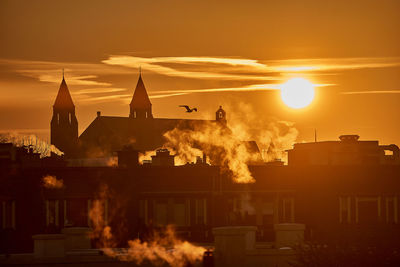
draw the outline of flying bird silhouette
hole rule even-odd
[[[196,107],[191,109],[188,105],[179,105],[179,107],[183,107],[186,108],[186,112],[189,113],[193,113],[191,112],[195,111],[197,112],[197,108]]]

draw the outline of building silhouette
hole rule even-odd
[[[342,135],[339,137],[340,141],[328,141],[304,143],[299,143],[295,144],[293,149],[288,150],[288,161],[290,165],[400,165],[399,147],[393,144],[389,145],[379,145],[378,141],[374,140],[360,141],[358,135]]]
[[[67,85],[65,80],[63,75],[63,77],[56,99],[53,106],[53,115],[51,121],[51,143],[59,149],[64,152],[67,157],[73,157],[77,156],[78,142],[78,122],[75,113],[75,107]]]
[[[372,236],[377,240],[389,240],[397,242],[400,234],[400,169],[398,147],[394,145],[382,146],[376,141],[359,141],[358,136],[350,135],[341,136],[340,141],[329,141],[294,145],[294,149],[289,151],[289,165],[247,163],[255,182],[248,185],[234,182],[230,173],[218,164],[207,164],[205,158],[194,164],[174,166],[174,156],[164,149],[159,150],[148,164],[139,164],[138,152],[142,150],[155,150],[163,145],[163,133],[174,128],[195,129],[203,124],[226,125],[226,113],[221,107],[217,110],[215,120],[190,120],[153,118],[151,104],[140,74],[130,107],[129,117],[113,117],[98,115],[78,139],[75,109],[64,78],[61,84],[53,109],[53,117],[51,125],[52,143],[64,149],[67,157],[82,156],[106,155],[118,151],[118,166],[73,166],[65,164],[62,157],[55,160],[41,159],[31,151],[17,149],[11,144],[0,145],[0,253],[31,252],[33,246],[32,235],[49,232],[56,233],[67,227],[94,227],[90,215],[95,201],[102,200],[106,224],[117,230],[122,228],[127,231],[119,235],[120,246],[126,245],[126,240],[145,234],[148,228],[162,229],[167,225],[173,224],[181,237],[192,241],[211,242],[213,238],[211,228],[230,225],[253,225],[257,227],[257,241],[273,241],[273,226],[280,223],[301,223],[306,225],[305,240],[323,240],[332,235],[344,235],[349,242],[360,237]],[[43,178],[49,175],[62,182],[62,187],[44,187]],[[248,142],[249,146],[256,150],[256,142]],[[77,143],[77,150],[72,149]]]
[[[165,142],[164,134],[169,131],[174,129],[187,130],[195,130],[203,127],[215,125],[225,128],[227,123],[226,114],[221,105],[216,113],[216,120],[181,119],[159,118],[154,118],[152,111],[152,105],[147,93],[147,91],[140,73],[136,87],[131,101],[129,107],[129,117],[105,116],[100,113],[102,112],[97,112],[97,116],[79,137],[79,148],[80,154],[76,157],[87,158],[106,157],[112,155],[114,152],[122,150],[124,146],[129,145],[134,149],[142,152],[155,150],[162,147]],[[259,149],[255,143],[246,141],[251,152],[259,153]]]

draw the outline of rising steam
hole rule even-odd
[[[33,152],[38,153],[40,153],[40,156],[43,157],[50,156],[51,153],[54,153],[60,156],[64,153],[62,152],[53,145],[51,145],[35,136],[36,135],[23,135],[16,133],[2,133],[4,134],[0,134],[0,143],[4,143],[8,142],[12,143],[16,146],[20,147],[27,146],[31,146],[33,150]]]
[[[215,165],[219,165],[230,172],[234,181],[240,183],[251,183],[255,182],[249,170],[248,165],[262,162],[259,152],[249,148],[249,143],[245,140],[255,140],[263,152],[262,154],[264,161],[272,161],[278,159],[285,160],[285,150],[290,148],[294,143],[297,137],[298,133],[297,129],[293,127],[293,123],[270,119],[266,122],[254,116],[250,106],[241,104],[239,108],[232,109],[232,112],[227,111],[230,115],[228,127],[216,122],[193,123],[192,129],[181,129],[179,126],[172,130],[165,133],[164,136],[167,140],[164,146],[176,154],[176,161],[178,165],[193,161],[204,152],[210,157],[210,162]],[[234,110],[241,110],[239,117]]]
[[[62,179],[58,179],[54,176],[48,175],[46,177],[45,175],[42,179],[43,186],[48,189],[60,189],[64,187],[64,184]]]
[[[141,263],[148,262],[156,266],[164,266],[166,263],[171,266],[183,267],[190,263],[192,264],[201,260],[205,249],[202,247],[196,246],[186,241],[179,240],[175,235],[174,227],[168,226],[164,232],[154,232],[151,238],[144,242],[138,239],[128,240],[128,248],[116,249],[117,243],[116,237],[113,235],[111,227],[108,224],[105,213],[106,199],[110,198],[110,193],[107,186],[103,186],[98,194],[97,199],[93,201],[89,214],[93,230],[91,238],[98,241],[97,245],[101,247],[105,255],[115,258],[121,261],[133,262],[140,265]]]

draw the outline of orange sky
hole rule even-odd
[[[340,134],[360,134],[362,139],[378,139],[382,143],[400,143],[400,0],[329,1],[310,0],[294,1],[285,0],[267,1],[152,1],[8,1],[0,0],[0,132],[17,131],[23,133],[36,133],[48,139],[52,107],[61,79],[61,69],[65,68],[66,80],[76,106],[80,132],[94,119],[98,109],[105,115],[129,116],[128,104],[138,77],[138,67],[142,66],[144,82],[151,97],[155,117],[212,118],[219,105],[226,107],[229,116],[245,120],[250,112],[261,121],[278,120],[293,122],[299,133],[297,141],[311,141],[316,127],[319,140],[336,140]],[[291,77],[304,77],[319,85],[316,89],[316,98],[310,106],[301,110],[294,110],[283,105],[276,87]],[[199,107],[199,113],[187,114],[177,106],[181,104]]]

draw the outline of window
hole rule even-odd
[[[72,114],[71,113],[67,113],[69,114],[69,122],[71,125],[72,121]]]
[[[59,224],[59,201],[57,200],[46,200],[46,226],[53,225],[58,226]]]
[[[9,228],[14,228],[15,230],[15,201],[11,200],[7,200],[9,201],[2,201],[0,206],[1,210],[0,216],[1,219],[0,224],[1,222],[0,228],[4,229]]]
[[[187,226],[188,224],[186,208],[186,203],[184,199],[175,199],[173,205],[173,223],[178,226]]]
[[[64,223],[66,226],[83,227],[81,226],[85,227],[88,226],[88,207],[87,202],[83,199],[69,199],[64,202]]]
[[[274,210],[272,199],[271,201],[262,201],[262,208],[261,212],[262,216],[262,223],[258,223],[260,224],[265,225],[271,225],[273,224],[273,220]]]
[[[385,218],[387,223],[398,223],[398,208],[397,197],[389,196],[385,198],[385,211],[386,218]]]
[[[207,201],[204,197],[204,199],[195,199],[195,224],[202,225],[206,225],[207,223]]]
[[[168,204],[166,200],[156,200],[158,201],[154,201],[154,222],[155,226],[166,226],[168,223]]]
[[[146,199],[139,201],[139,216],[144,223],[147,224],[148,224],[148,200]]]
[[[379,222],[380,221],[381,213],[381,198],[379,197],[356,197],[356,223],[365,224],[375,224]]]
[[[348,196],[341,196],[343,197],[339,197],[339,219],[340,223],[350,223],[351,221],[351,198]]]
[[[223,113],[221,112],[219,112],[219,118],[222,119],[223,117]]]
[[[57,124],[61,123],[60,122],[60,115],[61,114],[57,113]]]
[[[134,118],[138,117],[137,116],[136,111],[134,111],[133,115],[134,113]]]
[[[282,222],[287,223],[293,223],[294,221],[294,198],[283,198],[282,201]]]

